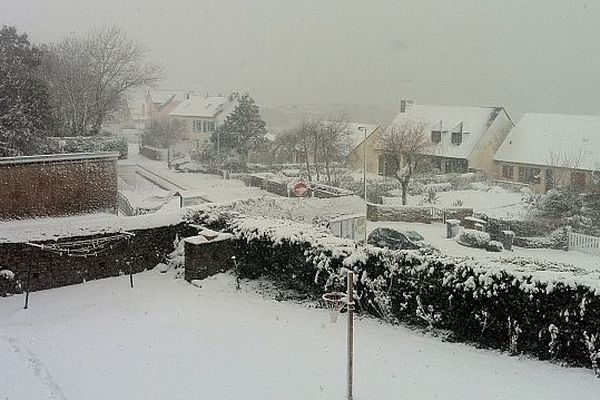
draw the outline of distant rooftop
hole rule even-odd
[[[169,115],[173,116],[188,117],[195,117],[214,118],[221,112],[229,108],[234,102],[230,101],[229,97],[223,96],[201,96],[192,95],[188,99],[184,99]]]
[[[401,125],[406,121],[422,122],[426,125],[424,134],[430,139],[432,130],[441,131],[441,141],[436,147],[434,154],[454,158],[469,158],[476,145],[503,108],[498,107],[456,106],[449,106],[412,104],[407,106],[405,111],[398,114],[391,125]],[[455,130],[462,130],[462,143],[457,145],[451,143],[451,132]]]
[[[187,92],[182,91],[160,90],[151,90],[147,92],[153,103],[161,104],[161,105],[165,103],[174,98],[178,100],[182,100]]]
[[[540,114],[527,113],[523,116],[506,138],[495,155],[494,160],[508,162],[547,166],[568,167],[586,170],[593,170],[600,169],[600,116],[594,115]]]

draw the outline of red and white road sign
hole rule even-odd
[[[294,194],[298,197],[304,197],[308,195],[309,190],[305,182],[301,181],[294,184],[293,189]]]

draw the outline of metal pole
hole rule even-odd
[[[366,149],[367,145],[366,139],[367,141],[367,131],[366,127],[362,127],[360,128],[364,131],[363,152],[363,161],[364,163],[363,168],[363,172],[364,194],[364,198],[365,204],[367,201],[367,185],[366,180],[367,158],[367,153]]]
[[[25,301],[24,309],[28,309],[28,305],[29,297],[31,282],[31,263],[29,263],[27,279],[27,285]]]
[[[348,310],[347,325],[347,386],[346,390],[347,400],[352,400],[353,398],[353,323],[353,313],[354,309],[353,292],[353,272],[348,270],[347,277],[347,306]]]
[[[127,263],[129,267],[129,273],[130,287],[133,288],[134,288],[133,270],[132,264],[129,260]]]

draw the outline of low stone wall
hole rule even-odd
[[[456,207],[443,208],[444,216],[444,220],[453,219],[460,220],[461,222],[464,218],[469,217],[474,215],[474,212],[472,208]]]
[[[26,285],[29,267],[31,267],[31,291],[43,290],[98,279],[130,273],[129,268],[135,273],[150,269],[163,260],[165,256],[174,250],[174,243],[176,236],[185,237],[196,234],[196,229],[187,226],[187,224],[182,223],[177,225],[131,231],[136,235],[129,239],[116,243],[105,251],[97,254],[92,254],[86,257],[73,257],[66,254],[59,254],[23,243],[0,243],[0,270],[7,269],[15,273],[15,282],[20,283],[23,289]],[[96,235],[35,243],[40,245],[44,244],[67,243],[77,240],[102,238],[102,235]]]
[[[140,144],[139,149],[139,153],[145,157],[150,159],[155,160],[163,161],[168,159],[169,148],[158,148],[144,145]]]
[[[197,236],[185,241],[184,245],[185,259],[185,280],[190,281],[199,279],[203,279],[216,274],[234,268],[234,263],[231,257],[235,254],[231,240],[216,240],[199,243],[195,240]]]
[[[431,223],[432,219],[431,207],[398,206],[388,206],[373,204],[367,204],[367,220],[372,221],[408,222]]]

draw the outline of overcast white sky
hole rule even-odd
[[[335,102],[360,102],[371,105],[397,105],[401,98],[410,97],[421,103],[468,105],[504,105],[516,119],[524,112],[600,113],[600,1],[476,0],[403,0],[360,1],[338,0],[263,0],[259,1],[197,0],[164,1],[142,0],[0,0],[0,24],[15,25],[37,42],[52,41],[69,32],[80,32],[103,25],[118,24],[131,35],[146,44],[152,57],[164,65],[167,79],[164,87],[215,93],[236,89],[249,91],[263,104]]]

